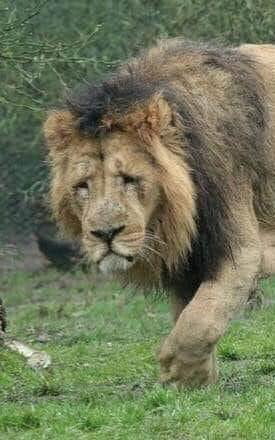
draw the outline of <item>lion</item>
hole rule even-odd
[[[80,241],[89,259],[104,273],[111,273],[123,282],[132,283],[143,289],[165,290],[170,294],[175,325],[159,350],[160,378],[163,383],[172,383],[179,387],[208,385],[217,382],[216,346],[235,314],[242,308],[261,277],[275,272],[275,45],[244,45],[236,48],[218,47],[168,38],[118,68],[113,74],[99,82],[85,85],[70,93],[64,107],[50,112],[43,127],[51,166],[51,182],[50,199],[54,216],[67,235]]]

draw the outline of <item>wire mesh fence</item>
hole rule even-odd
[[[35,229],[45,212],[43,208],[42,187],[46,189],[47,183],[47,168],[45,164],[42,160],[35,163],[27,161],[23,154],[13,154],[7,162],[0,159],[0,173],[1,177],[0,188],[1,223],[0,224],[0,239],[3,244],[7,244],[16,237],[22,240],[26,239]],[[32,183],[26,182],[26,175],[31,176]]]
[[[266,2],[264,9],[261,0],[239,2],[238,7],[232,7],[232,0],[204,0],[180,2],[127,0],[99,2],[95,0],[70,0],[66,2],[11,0],[2,0],[0,8],[0,76],[1,80],[0,99],[0,253],[7,255],[13,254],[13,248],[24,242],[30,247],[31,239],[35,231],[48,221],[49,215],[45,207],[45,196],[47,192],[47,168],[44,158],[41,135],[41,122],[46,109],[56,105],[57,97],[62,96],[65,90],[84,80],[95,80],[114,68],[119,62],[136,53],[140,48],[152,45],[158,38],[182,36],[187,39],[211,41],[215,44],[229,44],[275,42],[275,9],[272,2]]]
[[[34,161],[30,161],[27,155],[21,152],[4,158],[0,158],[0,253],[0,273],[20,268],[24,270],[38,268],[38,261],[42,256],[39,251],[36,237],[37,231],[50,221],[50,217],[45,200],[45,195],[47,192],[47,177],[48,173],[46,164],[42,159]]]

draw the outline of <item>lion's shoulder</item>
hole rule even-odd
[[[258,71],[264,81],[265,87],[268,92],[270,98],[275,101],[275,45],[269,44],[244,44],[239,47],[239,51],[243,54],[249,57],[254,61],[256,70]]]

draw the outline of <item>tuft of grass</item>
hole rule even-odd
[[[19,272],[3,276],[0,292],[7,306],[9,319],[9,332],[24,341],[49,352],[53,360],[52,368],[43,372],[34,371],[16,354],[2,348],[0,354],[0,439],[41,440],[46,439],[57,440],[84,439],[145,440],[219,440],[224,439],[271,440],[275,439],[275,325],[274,279],[263,282],[265,301],[263,309],[246,313],[233,323],[218,347],[218,356],[220,367],[220,380],[218,384],[198,390],[178,390],[161,387],[158,383],[158,366],[155,357],[158,347],[171,328],[169,307],[164,297],[157,300],[146,298],[130,289],[123,289],[112,283],[97,283],[90,277],[78,272],[71,275],[60,274],[52,269],[42,273],[30,274]]]

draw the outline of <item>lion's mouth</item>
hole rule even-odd
[[[106,257],[110,255],[115,255],[119,257],[124,258],[129,262],[133,262],[134,260],[134,256],[130,255],[124,255],[115,251],[112,249],[110,250],[109,250],[101,257],[97,263],[98,264]]]
[[[125,271],[131,267],[134,263],[135,259],[135,257],[131,255],[124,255],[117,252],[113,250],[110,250],[104,254],[97,263],[98,266],[101,272],[105,273],[109,273]]]

